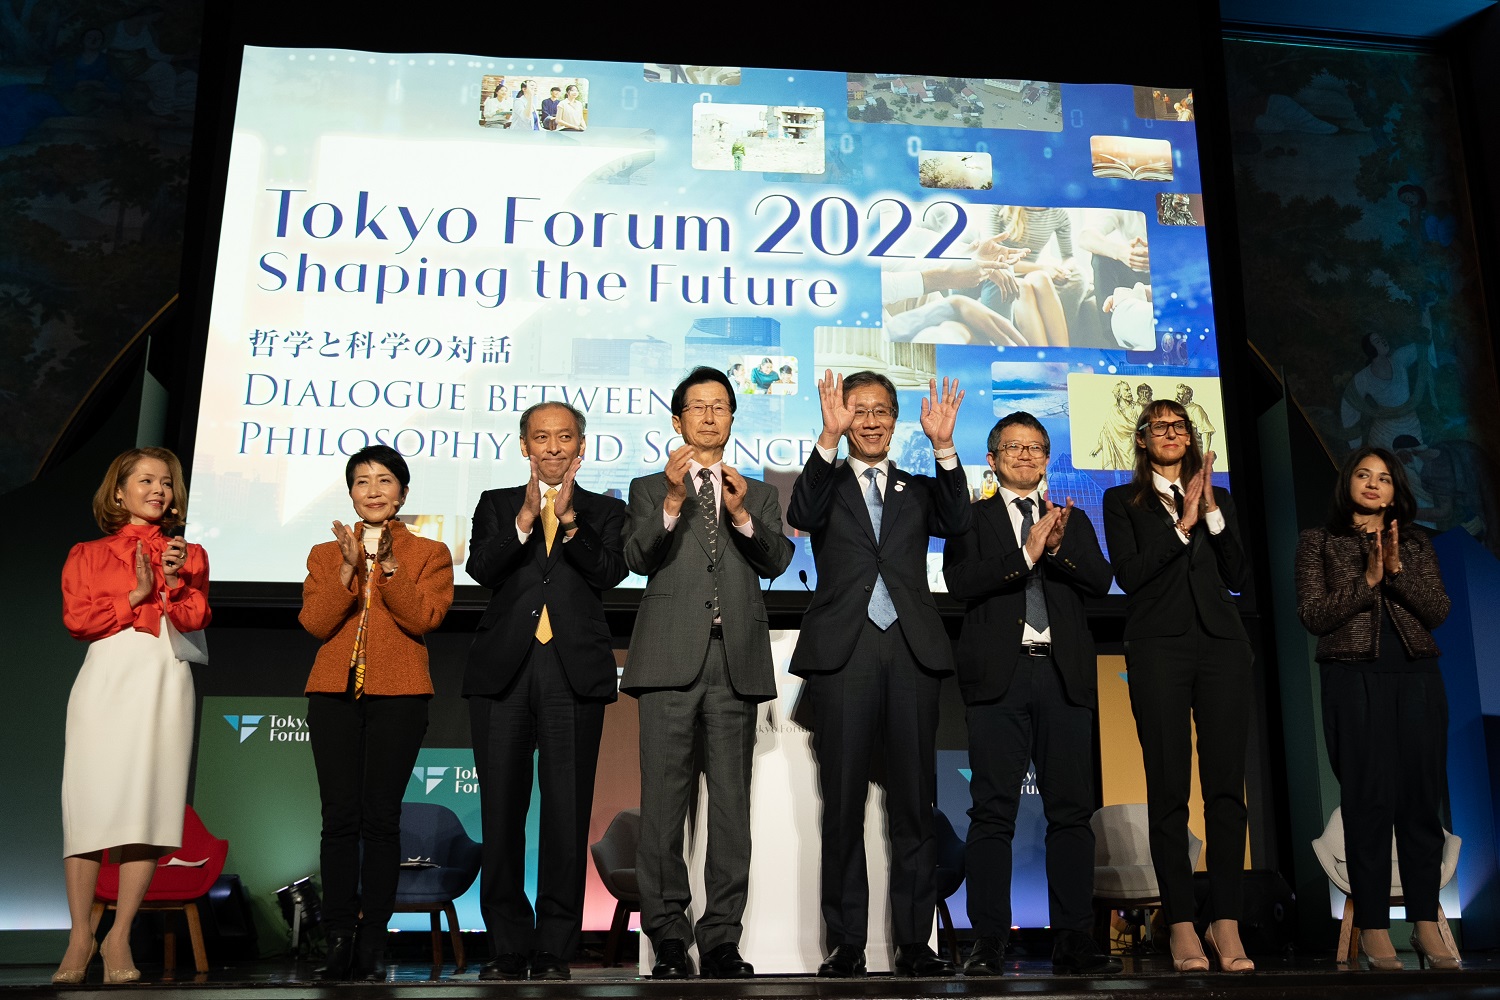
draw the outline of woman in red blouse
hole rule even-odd
[[[82,983],[95,946],[89,914],[102,861],[108,851],[121,863],[116,921],[100,945],[107,984],[138,980],[129,945],[130,927],[161,856],[180,846],[194,723],[194,689],[189,664],[174,653],[171,631],[194,632],[208,625],[208,561],[202,546],[187,544],[178,534],[186,519],[187,487],[176,455],[159,447],[127,450],[113,461],[93,499],[94,516],[106,537],[74,545],[63,568],[64,624],[73,636],[90,644],[68,702],[62,798],[65,878],[71,921],[70,943],[53,983]]]

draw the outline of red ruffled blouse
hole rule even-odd
[[[159,636],[163,613],[181,633],[203,629],[212,618],[208,604],[209,572],[205,549],[190,542],[176,588],[168,589],[161,568],[161,555],[169,542],[158,526],[127,524],[111,535],[73,546],[62,571],[64,625],[76,639],[90,641],[106,638],[129,628]],[[144,543],[146,557],[155,570],[157,584],[152,596],[131,609],[128,596],[136,587],[135,556],[137,542]]]

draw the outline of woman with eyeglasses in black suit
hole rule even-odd
[[[1202,454],[1187,411],[1175,400],[1156,400],[1143,409],[1135,431],[1134,481],[1105,491],[1103,505],[1109,560],[1128,599],[1124,638],[1132,704],[1147,782],[1149,838],[1176,970],[1202,973],[1210,968],[1193,924],[1196,906],[1188,848],[1189,793],[1194,724],[1204,808],[1211,922],[1202,939],[1225,973],[1253,971],[1239,936],[1247,814],[1243,795],[1253,654],[1232,593],[1243,588],[1248,568],[1230,493],[1211,484],[1214,453]]]

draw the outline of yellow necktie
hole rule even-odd
[[[559,524],[555,509],[555,500],[558,490],[550,487],[546,492],[541,517],[546,548],[549,555],[553,546]],[[535,634],[537,641],[545,645],[552,639],[553,633],[547,609],[544,605],[541,611],[539,622]]]

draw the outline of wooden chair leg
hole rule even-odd
[[[207,973],[209,968],[203,936],[199,911],[196,902],[187,902],[184,906],[184,914],[188,927],[189,935],[194,957],[196,971],[201,974]]]
[[[106,903],[97,900],[92,904],[90,916],[90,923],[91,933],[96,936],[106,908]]]
[[[432,961],[433,968],[440,968],[443,964],[442,934],[439,910],[435,908],[429,911],[431,935]]]
[[[1352,965],[1357,962],[1359,946],[1359,930],[1353,924],[1353,909],[1352,898],[1346,897],[1341,922],[1339,941],[1337,951],[1337,962],[1342,965]]]
[[[466,961],[455,905],[450,901],[444,905],[444,912],[446,916],[451,937],[455,960],[455,973],[461,973],[467,970]]]
[[[609,933],[607,937],[603,959],[603,967],[610,968],[615,967],[618,963],[619,947],[624,933],[628,926],[630,910],[626,902],[618,899]]]
[[[164,970],[169,972],[176,969],[176,939],[175,920],[172,914],[164,912],[162,916],[163,928],[163,964]]]

